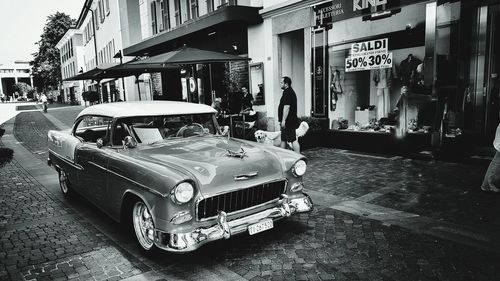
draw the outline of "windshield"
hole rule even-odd
[[[213,135],[217,134],[218,126],[212,113],[196,114],[173,115],[129,117],[117,120],[113,132],[113,144],[118,145],[122,144],[122,140],[127,136],[131,136],[135,138],[138,143],[149,144],[166,139],[179,138],[186,138],[196,136]]]

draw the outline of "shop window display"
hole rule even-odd
[[[423,116],[427,114],[425,109],[430,100],[430,87],[426,87],[424,79],[425,33],[425,4],[420,3],[402,7],[400,12],[390,17],[378,20],[368,20],[362,17],[352,18],[333,23],[328,35],[329,41],[328,51],[330,72],[330,116],[333,121],[332,129],[343,129],[357,131],[376,132],[404,134],[418,132],[429,132],[432,121],[432,116]],[[377,52],[376,48],[377,44],[385,47]],[[363,54],[357,53],[360,49],[362,45]]]

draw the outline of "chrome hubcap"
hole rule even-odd
[[[141,246],[146,250],[151,249],[154,244],[154,225],[153,220],[149,211],[146,205],[142,202],[138,202],[134,204],[133,213],[133,224],[136,236]]]
[[[68,193],[67,179],[67,175],[66,174],[62,169],[59,174],[59,180],[61,189],[64,194]]]

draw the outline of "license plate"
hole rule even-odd
[[[273,228],[273,221],[272,219],[268,219],[259,222],[248,226],[248,230],[250,235],[254,235],[254,234],[262,232],[269,229]]]

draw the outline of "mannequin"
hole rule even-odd
[[[343,93],[342,87],[340,81],[341,80],[340,75],[340,71],[337,69],[333,70],[333,66],[330,66],[331,72],[331,83],[330,87],[331,95],[331,111],[335,111],[337,105],[338,95]]]
[[[373,80],[377,89],[377,120],[383,117],[387,117],[390,110],[390,90],[392,83],[393,76],[391,68],[385,68],[381,69],[375,69],[373,75]]]
[[[415,57],[410,53],[406,59],[402,61],[401,62],[399,68],[399,75],[398,75],[401,80],[402,84],[412,87],[416,86],[418,77],[417,76],[417,68],[422,62],[421,60]]]

